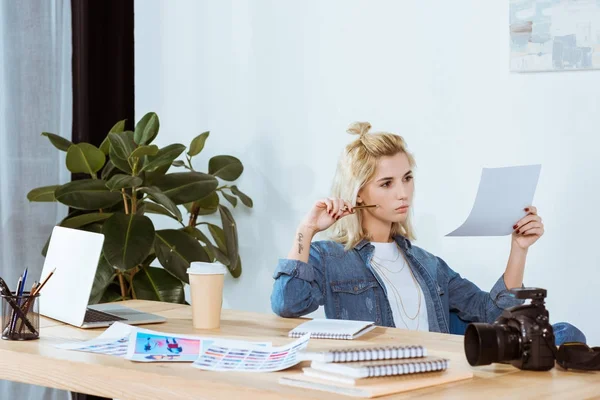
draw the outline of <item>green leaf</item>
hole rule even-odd
[[[157,154],[159,150],[158,146],[154,145],[151,145],[147,146],[143,145],[138,147],[134,150],[130,156],[130,158],[134,158],[135,157],[139,158],[145,156],[153,156]]]
[[[145,201],[141,203],[140,207],[138,207],[138,210],[142,208],[143,206],[144,212],[156,214],[163,215],[173,218],[173,214],[167,210],[167,209],[160,205],[152,202]]]
[[[130,174],[133,172],[132,167],[129,163],[128,160],[124,160],[116,156],[111,146],[111,148],[109,152],[110,160],[115,167],[122,172]]]
[[[151,172],[157,170],[159,167],[170,166],[173,161],[185,150],[185,146],[181,144],[173,144],[163,148],[159,150],[155,157],[148,157],[148,161],[141,170]]]
[[[192,202],[206,197],[217,188],[218,182],[213,176],[198,172],[183,172],[179,173],[173,173],[161,176],[154,179],[154,186],[156,186],[176,204],[182,204]]]
[[[147,194],[152,200],[161,205],[165,207],[178,221],[182,221],[182,215],[179,209],[172,200],[163,193],[159,188],[151,186],[152,187],[148,187],[140,188],[140,192],[141,191]]]
[[[104,256],[101,256],[97,269],[89,299],[89,304],[97,304],[102,298],[108,287],[113,281],[115,277],[115,271],[106,260]]]
[[[210,232],[218,247],[222,252],[227,253],[227,248],[225,234],[222,228],[216,225],[212,224],[208,224],[208,227]]]
[[[87,143],[79,143],[69,147],[66,157],[66,165],[71,173],[86,173],[95,176],[96,172],[100,171],[104,165],[106,160],[104,153],[96,147]]]
[[[95,210],[103,208],[107,208],[116,204],[122,200],[120,193],[114,192],[110,192],[106,185],[106,181],[102,180],[85,179],[71,182],[63,185],[56,189],[55,194],[57,201],[73,208],[85,210]]]
[[[185,232],[171,229],[156,231],[156,238],[154,248],[157,256],[162,266],[172,274],[184,282],[189,283],[187,271],[192,261],[200,261],[209,262],[211,261],[199,242],[194,238]]]
[[[112,162],[112,161],[108,160],[105,165],[101,173],[101,179],[105,180],[109,180],[113,175],[114,173],[118,172],[118,170]]]
[[[135,274],[133,278],[133,287],[137,298],[140,299],[184,304],[185,299],[183,283],[163,269],[154,267],[147,267]]]
[[[222,194],[232,205],[234,208],[237,204],[237,198],[234,196],[228,194],[224,192],[221,192]]]
[[[109,133],[121,133],[125,131],[125,124],[126,120],[123,120],[118,122],[110,129]],[[99,148],[105,155],[109,155],[110,146],[110,142],[107,135],[104,139]]]
[[[107,188],[108,188],[112,191],[119,190],[123,188],[128,188],[140,186],[144,181],[139,177],[121,174],[117,174],[112,177],[106,184]]]
[[[232,156],[222,155],[213,157],[209,161],[209,174],[216,176],[227,181],[234,181],[242,174],[243,170],[243,166],[239,159]]]
[[[239,278],[240,275],[241,277],[242,269],[242,261],[240,257],[239,258],[238,256],[236,265],[232,267],[230,266],[227,267],[230,269],[231,276],[235,278]]]
[[[223,231],[225,235],[227,250],[227,255],[230,261],[230,265],[228,267],[232,275],[237,272],[235,270],[238,264],[239,253],[237,228],[235,222],[231,213],[227,207],[221,205],[219,208],[222,223]]]
[[[205,145],[205,143],[210,133],[211,132],[207,131],[199,135],[193,139],[190,145],[189,149],[187,153],[190,157],[192,157],[200,153],[203,149]]]
[[[125,131],[127,132],[117,133],[113,132],[108,134],[108,138],[110,143],[110,153],[122,160],[127,160],[133,151],[134,149],[134,144],[131,140],[131,131]],[[111,159],[113,158],[111,155]]]
[[[209,215],[215,213],[218,209],[220,201],[219,197],[216,191],[213,191],[212,193],[205,197],[190,204],[188,211],[191,212],[194,206],[197,206],[197,215]]]
[[[110,129],[109,133],[121,133],[125,131],[125,127],[126,119],[125,119],[118,122]]]
[[[172,166],[179,167],[185,166],[185,165],[184,161],[180,160],[176,160],[172,162]]]
[[[182,229],[195,238],[201,241],[206,244],[208,251],[212,254],[215,259],[225,265],[231,264],[228,258],[219,248],[214,246],[213,244],[204,233],[197,228],[188,226],[188,227]]]
[[[119,301],[124,300],[121,295],[119,285],[115,283],[111,283],[106,289],[99,303],[107,303]]]
[[[50,185],[52,186],[39,187],[32,190],[27,194],[27,200],[34,202],[56,202],[55,194],[55,190],[61,186],[59,185]]]
[[[242,192],[236,187],[238,186],[232,186],[231,189],[232,193],[239,197],[243,204],[248,207],[251,208],[253,207],[253,202],[251,198]]]
[[[102,231],[105,237],[103,249],[104,254],[107,260],[112,266],[124,271],[132,268],[141,263],[148,255],[152,249],[154,240],[155,230],[151,220],[147,217],[133,214],[116,213],[104,223]]]
[[[136,124],[134,134],[134,140],[138,145],[142,145],[151,143],[157,135],[159,130],[159,119],[156,113],[152,112],[149,112]]]
[[[88,213],[64,219],[59,225],[64,227],[76,229],[89,224],[96,222],[105,220],[109,218],[114,214],[111,213]]]
[[[42,135],[48,137],[48,138],[53,146],[58,149],[66,152],[73,143],[66,139],[60,136],[50,133],[47,132],[43,132]]]

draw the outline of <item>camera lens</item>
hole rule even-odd
[[[471,323],[467,327],[464,340],[464,346],[467,359],[471,366],[486,365],[496,362],[504,362],[521,358],[521,341],[518,329],[507,325],[501,324]]]

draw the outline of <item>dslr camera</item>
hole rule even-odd
[[[492,324],[484,323],[470,323],[467,327],[464,339],[464,347],[467,359],[471,366],[479,366],[494,363],[509,363],[518,368],[525,370],[545,371],[553,368],[555,364],[555,341],[553,329],[549,321],[549,314],[544,304],[547,293],[546,289],[536,288],[519,288],[509,290],[513,296],[519,299],[531,299],[530,303],[517,306],[504,310],[500,317]]]

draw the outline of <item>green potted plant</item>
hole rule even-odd
[[[245,207],[253,207],[253,201],[234,185],[221,184],[220,180],[230,182],[237,180],[244,170],[240,159],[227,155],[220,155],[210,158],[207,173],[197,171],[191,162],[204,148],[209,132],[204,132],[193,139],[183,159],[178,159],[187,147],[177,143],[160,148],[152,143],[159,131],[159,117],[154,113],[147,113],[136,125],[134,131],[125,131],[125,120],[115,124],[99,148],[89,143],[73,143],[59,136],[49,133],[43,133],[57,149],[66,152],[66,166],[70,172],[87,174],[90,178],[73,181],[65,184],[41,187],[31,190],[26,197],[32,202],[59,202],[69,207],[71,211],[58,225],[66,227],[104,233],[105,239],[89,303],[107,302],[128,299],[142,299],[184,303],[184,283],[188,283],[187,269],[192,261],[218,261],[227,266],[232,276],[238,278],[242,271],[235,220],[223,199],[236,208],[239,199]],[[147,213],[159,214],[172,218],[175,228],[156,230]],[[205,216],[219,212],[222,226],[197,220],[201,216]],[[190,217],[184,220],[179,205],[187,209]],[[157,259],[163,268],[150,266]],[[171,172],[171,167],[177,168],[177,172]]]

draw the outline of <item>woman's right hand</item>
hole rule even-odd
[[[315,233],[323,231],[327,229],[334,224],[337,220],[353,213],[353,208],[351,204],[343,199],[329,198],[317,200],[300,225]]]

